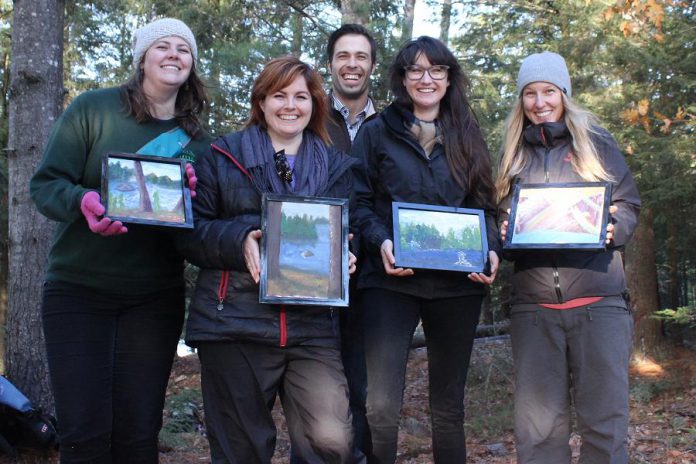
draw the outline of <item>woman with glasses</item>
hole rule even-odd
[[[441,41],[428,37],[421,37],[402,46],[390,68],[390,88],[396,99],[376,119],[366,124],[354,142],[352,153],[360,162],[354,167],[355,183],[352,205],[352,220],[362,236],[366,257],[358,282],[366,306],[364,338],[367,374],[367,417],[373,445],[367,462],[392,464],[396,457],[399,419],[404,387],[406,363],[413,334],[418,322],[422,322],[428,351],[430,400],[434,459],[436,463],[463,463],[466,459],[463,398],[468,365],[486,284],[493,283],[498,265],[498,237],[494,216],[493,187],[489,154],[477,122],[465,95],[468,82],[457,60]],[[393,251],[392,201],[448,206],[485,209],[488,233],[491,274],[420,270],[396,267]]]
[[[271,412],[276,396],[280,397],[286,417],[294,455],[306,463],[344,463],[361,461],[352,455],[351,417],[348,404],[348,391],[339,350],[338,314],[334,308],[318,306],[290,306],[259,303],[261,202],[263,193],[342,198],[348,198],[352,187],[351,158],[330,147],[325,125],[328,109],[320,75],[308,65],[293,57],[284,57],[270,61],[255,80],[251,97],[251,115],[244,129],[217,139],[197,164],[198,183],[197,196],[193,204],[195,229],[181,246],[185,256],[201,268],[187,323],[186,342],[198,348],[202,371],[202,386],[208,437],[213,463],[269,464],[275,448],[276,430]],[[350,273],[355,270],[355,258],[350,254]]]

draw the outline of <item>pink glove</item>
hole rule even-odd
[[[190,192],[191,199],[196,196],[195,188],[196,190],[197,179],[194,167],[188,162],[185,166],[185,170],[188,181],[188,185]]]
[[[80,208],[88,224],[90,230],[95,233],[105,236],[119,235],[128,232],[127,228],[119,221],[111,221],[108,217],[98,218],[106,212],[104,207],[100,201],[100,194],[94,191],[88,191],[82,198]]]

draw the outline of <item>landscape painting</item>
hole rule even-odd
[[[267,195],[264,199],[262,257],[261,302],[296,304],[330,304],[336,306],[347,304],[347,263],[347,200],[321,199],[305,197]]]
[[[532,249],[559,248],[604,248],[610,195],[610,183],[573,183],[571,184],[532,184],[515,186],[512,209],[506,239],[506,248],[528,248]]]
[[[433,269],[466,272],[483,272],[487,259],[487,241],[483,211],[470,209],[393,202],[395,258],[397,267]]]
[[[193,227],[189,191],[184,186],[184,173],[182,161],[178,159],[122,154],[110,154],[105,157],[103,166],[102,197],[107,209],[106,214],[112,219],[117,219],[127,223],[135,223],[179,227]]]

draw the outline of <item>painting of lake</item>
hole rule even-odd
[[[280,213],[280,239],[276,264],[270,255],[268,265],[268,294],[273,295],[325,298],[336,298],[341,295],[333,295],[330,286],[331,272],[340,271],[341,254],[335,255],[332,241],[340,231],[341,223],[337,224],[331,213],[331,209],[341,207],[325,204],[318,204],[283,202]]]
[[[483,250],[481,224],[479,215],[440,211],[428,211],[419,209],[398,208],[398,231],[397,266],[470,272],[474,270],[482,270],[485,263],[485,254]]]
[[[184,203],[182,195],[182,176],[180,164],[111,157],[108,160],[108,214],[112,216],[178,223],[186,223]]]

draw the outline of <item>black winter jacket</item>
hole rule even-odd
[[[259,304],[259,288],[247,270],[243,256],[243,242],[249,232],[261,226],[261,196],[250,180],[229,158],[214,147],[197,160],[196,167],[198,182],[193,206],[195,229],[178,242],[180,250],[189,261],[201,268],[187,319],[186,342],[193,346],[202,341],[246,341],[278,346],[304,345],[338,347],[338,316],[333,308],[310,306],[294,306]],[[339,198],[348,198],[352,185],[351,165],[354,161],[348,156],[329,147],[329,154],[332,159],[327,189],[319,196]],[[245,162],[241,149],[241,133],[237,132],[216,140],[213,145],[229,153],[244,166]]]
[[[511,304],[532,303],[543,303],[556,304],[582,297],[615,296],[625,295],[626,286],[620,249],[628,242],[636,226],[640,208],[640,200],[636,185],[615,140],[607,131],[601,128],[595,128],[597,132],[592,138],[604,169],[613,177],[611,204],[617,206],[618,211],[610,217],[614,226],[613,241],[606,251],[582,251],[506,252],[506,258],[514,260],[515,266],[512,282]],[[523,133],[523,149],[533,152],[531,163],[516,177],[515,182],[530,183],[581,182],[585,181],[573,170],[568,156],[572,149],[572,139],[564,122],[528,126]],[[499,204],[499,221],[507,220],[511,199],[511,194]]]
[[[380,251],[381,244],[387,239],[393,240],[392,201],[483,209],[481,205],[475,204],[467,191],[459,186],[451,174],[443,146],[438,143],[428,159],[422,148],[405,126],[401,112],[393,103],[383,111],[378,118],[365,124],[354,141],[351,152],[360,162],[353,167],[355,182],[351,206],[351,225],[360,232],[365,256],[358,280],[358,288],[377,287],[430,299],[486,294],[484,285],[468,280],[465,273],[418,269],[413,276],[405,277],[390,276],[385,273]],[[486,210],[487,233],[489,248],[499,253],[499,241],[494,207]],[[478,148],[476,156],[489,156],[486,146],[480,131],[469,133]]]

